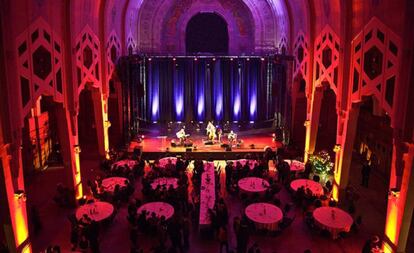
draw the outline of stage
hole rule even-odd
[[[190,159],[207,159],[222,160],[242,158],[247,154],[256,155],[262,155],[265,151],[265,149],[270,148],[274,151],[278,148],[282,147],[282,143],[274,140],[272,131],[260,129],[251,130],[238,132],[238,145],[232,145],[231,149],[227,149],[221,144],[229,144],[225,133],[222,138],[222,143],[218,143],[217,139],[213,144],[205,144],[207,136],[199,133],[191,134],[189,138],[192,142],[192,147],[175,146],[170,145],[173,140],[178,141],[175,137],[175,132],[170,131],[163,135],[159,135],[152,133],[147,133],[141,141],[132,141],[129,146],[128,151],[131,152],[138,147],[142,153],[143,159],[153,160],[165,156],[166,151],[169,155],[180,156],[185,156]]]

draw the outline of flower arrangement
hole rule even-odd
[[[323,176],[325,176],[332,173],[332,169],[334,164],[331,161],[331,160],[330,156],[328,152],[324,150],[322,150],[316,154],[309,156],[309,160],[312,165],[313,171],[314,173]]]

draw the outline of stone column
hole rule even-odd
[[[387,215],[385,229],[384,252],[394,252],[401,253],[406,252],[406,246],[411,224],[414,207],[414,183],[414,161],[414,143],[409,144],[405,143],[404,145],[406,149],[401,158],[403,162],[403,171],[401,185],[396,184],[391,181],[388,199]],[[393,159],[392,170],[395,170],[395,159]]]
[[[19,168],[12,168],[10,161],[13,159],[20,160],[19,157],[13,157],[13,154],[19,154],[20,148],[16,147],[12,148],[13,145],[8,144],[0,146],[0,197],[0,219],[7,247],[11,253],[20,252],[31,252],[31,246],[28,226],[26,206],[26,198],[21,162]],[[16,178],[13,169],[19,170]],[[12,152],[12,149],[18,149],[17,152]]]
[[[108,120],[107,111],[107,99],[103,96],[98,88],[92,88],[91,93],[92,93],[92,97],[94,108],[95,120],[95,124],[97,133],[98,145],[99,154],[102,158],[106,157],[109,150],[108,128],[111,126]]]
[[[335,147],[336,156],[335,165],[333,194],[333,198],[338,201],[341,200],[344,191],[348,184],[350,168],[351,167],[353,147],[357,129],[360,106],[360,103],[353,103],[346,114],[345,119],[341,141],[339,142],[339,146]]]
[[[66,183],[65,184],[74,190],[76,199],[80,199],[83,195],[82,188],[82,184],[80,171],[79,154],[80,151],[78,143],[77,127],[77,123],[70,124],[72,119],[69,112],[60,104],[56,104],[54,108],[54,112],[56,116],[58,123],[58,135],[64,167]],[[75,125],[74,129],[71,129],[71,125]],[[75,120],[77,117],[74,117]]]
[[[320,111],[323,95],[323,90],[324,90],[323,86],[316,86],[314,89],[311,102],[311,109],[309,118],[305,124],[306,129],[305,152],[305,159],[304,157],[305,163],[307,160],[309,155],[313,154],[315,150],[317,134],[318,130],[319,122]]]

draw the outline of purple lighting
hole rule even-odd
[[[176,116],[176,120],[178,121],[182,121],[184,117],[184,72],[182,68],[180,68],[176,65],[175,64],[174,73],[174,85],[173,83],[174,89],[175,110]],[[173,60],[175,63],[175,58]]]
[[[215,119],[218,120],[222,120],[223,116],[223,82],[221,69],[221,65],[220,61],[217,61],[214,66],[214,70],[213,85],[214,89],[213,90],[214,97],[213,97],[215,104]],[[212,59],[215,60],[215,58]]]

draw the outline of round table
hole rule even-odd
[[[287,159],[283,161],[287,162],[290,166],[290,171],[293,172],[298,173],[304,171],[305,167],[304,163],[300,161],[296,160],[287,160]]]
[[[354,220],[352,218],[347,212],[335,207],[321,207],[314,210],[313,215],[315,222],[323,229],[327,229],[331,234],[335,240],[340,232],[349,232]]]
[[[114,167],[124,166],[125,168],[125,166],[130,169],[132,170],[133,168],[137,163],[137,161],[136,160],[126,159],[125,160],[121,160],[114,163],[113,166]]]
[[[161,167],[165,167],[169,162],[171,159],[171,163],[174,165],[176,164],[177,158],[175,157],[164,157],[166,158],[161,158],[159,161],[159,166]]]
[[[113,205],[107,202],[102,202],[98,201],[100,202],[96,202],[80,206],[76,211],[76,216],[77,220],[79,220],[84,216],[82,215],[87,214],[89,218],[97,222],[104,220],[111,216],[114,210],[114,209]]]
[[[248,193],[260,193],[266,191],[269,187],[269,183],[265,180],[261,178],[255,177],[247,177],[242,179],[241,178],[238,182],[238,185],[241,191]]]
[[[309,189],[312,193],[313,195],[320,196],[324,194],[323,188],[322,187],[319,183],[312,180],[306,179],[298,179],[292,181],[290,187],[295,191],[297,191],[297,189],[303,186],[306,189],[304,190]]]
[[[152,189],[154,189],[155,190],[159,185],[161,188],[165,186],[168,190],[171,185],[175,190],[178,186],[178,179],[173,177],[162,177],[160,178],[156,178],[151,185]]]
[[[147,218],[151,217],[152,213],[156,213],[155,214],[159,219],[162,215],[163,216],[167,219],[171,218],[174,214],[174,210],[173,206],[167,203],[163,202],[149,202],[139,207],[137,211],[138,215],[139,213],[140,215],[143,210],[147,211]]]
[[[120,188],[126,187],[126,182],[124,182],[129,180],[123,177],[110,177],[102,180],[102,186],[104,191],[111,193],[113,193],[115,189],[115,186],[119,184]]]
[[[246,216],[255,223],[257,229],[265,229],[271,231],[275,231],[278,227],[278,223],[282,220],[283,216],[281,209],[274,205],[266,203],[255,203],[246,207],[245,212]]]

